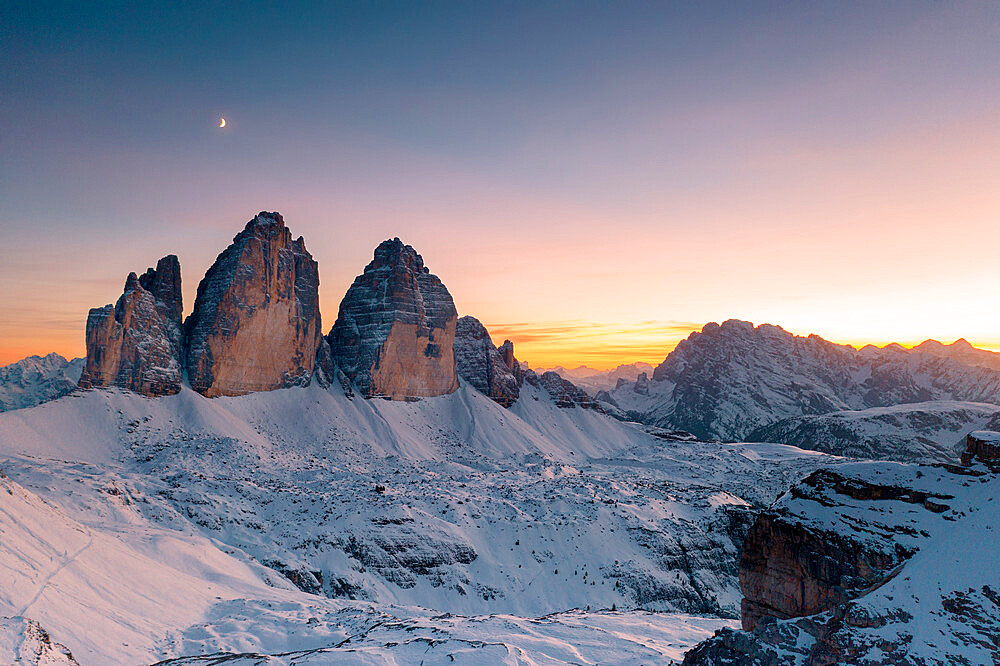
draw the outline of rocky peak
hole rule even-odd
[[[123,293],[116,304],[90,310],[86,327],[87,361],[79,382],[81,389],[114,386],[151,396],[171,394],[179,391],[181,383],[181,340],[179,327],[172,314],[174,305],[179,308],[181,303],[179,265],[175,257],[166,257],[158,262],[158,269],[148,269],[144,276],[146,284],[153,290],[145,288],[136,273],[130,273],[125,282]]]
[[[586,391],[580,388],[554,371],[550,370],[538,375],[532,371],[526,373],[525,380],[533,384],[541,386],[552,398],[558,407],[565,408],[571,408],[578,407],[603,412],[601,405],[588,395]]]
[[[640,372],[632,389],[636,393],[642,395],[649,395],[649,384],[647,372]]]
[[[217,258],[199,285],[193,311],[185,323],[187,338],[186,365],[191,387],[207,396],[232,395],[283,388],[308,382],[312,374],[321,335],[321,322],[318,298],[318,265],[306,248],[302,237],[294,239],[277,212],[261,212],[250,221]]]
[[[458,386],[454,349],[457,313],[452,297],[438,277],[430,273],[419,254],[412,247],[395,238],[384,242],[376,248],[373,259],[355,280],[341,303],[337,319],[328,337],[335,362],[365,397],[381,396],[396,399],[408,399],[452,393]]]
[[[153,294],[162,317],[167,321],[175,324],[178,328],[182,325],[183,308],[181,294],[181,278],[179,261],[176,255],[171,254],[159,259],[156,268],[148,268],[144,274],[138,277],[139,284],[145,289]]]
[[[500,349],[494,345],[486,328],[475,317],[465,316],[457,320],[454,347],[455,358],[459,375],[475,388],[503,406],[508,407],[515,403],[519,396],[520,384],[520,367],[513,355],[513,344],[508,339]]]
[[[970,465],[976,462],[981,462],[993,467],[1000,467],[1000,432],[988,431],[975,431],[966,436],[966,447],[961,456],[962,465]]]

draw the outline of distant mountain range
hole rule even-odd
[[[70,361],[55,353],[51,353],[45,356],[31,356],[4,367],[0,367],[0,412],[34,406],[65,395],[76,389],[84,364],[84,359],[80,358]]]
[[[982,425],[1000,402],[1000,354],[975,348],[963,339],[949,345],[930,340],[910,350],[899,345],[854,347],[835,344],[815,335],[803,337],[790,334],[778,326],[730,320],[721,324],[711,323],[681,342],[652,373],[651,379],[620,383],[616,388],[597,394],[597,400],[619,418],[691,432],[700,438],[734,441],[764,439],[848,455],[861,453],[871,458],[953,460],[951,449],[966,433]],[[911,442],[909,453],[889,443],[889,439]],[[892,412],[864,411],[902,405],[909,407]],[[874,435],[874,445],[861,445],[861,441]],[[829,414],[826,420],[813,418]]]
[[[603,390],[610,390],[615,388],[621,380],[635,382],[641,373],[652,374],[654,368],[649,363],[640,362],[627,364],[623,364],[609,370],[597,370],[584,365],[571,369],[560,366],[549,368],[536,368],[535,372],[539,374],[549,371],[554,372],[593,394]]]

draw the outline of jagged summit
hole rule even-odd
[[[503,406],[508,407],[515,403],[519,396],[523,375],[519,365],[513,355],[513,344],[508,339],[500,349],[494,345],[486,328],[479,320],[471,316],[462,316],[457,323],[454,347],[458,373],[475,388]]]
[[[148,268],[141,281],[135,272],[128,273],[123,292],[116,304],[90,310],[86,327],[87,362],[79,381],[80,388],[120,387],[148,396],[166,395],[179,392],[181,384],[181,339],[179,321],[173,315],[181,307],[180,272],[176,256],[170,255],[159,260],[156,269]]]
[[[402,242],[398,237],[384,241],[375,248],[373,260],[365,268],[365,272],[385,267],[401,267],[416,273],[429,273],[429,269],[425,265],[421,256],[413,247]]]
[[[421,256],[410,246],[395,238],[383,242],[376,248],[373,259],[356,279],[341,302],[338,317],[328,336],[334,361],[364,396],[381,396],[397,399],[435,396],[450,393],[459,388],[453,346],[457,321],[457,312],[451,295],[438,277],[430,273]]]
[[[261,212],[251,220],[218,257],[199,285],[193,311],[185,323],[186,343],[186,366],[191,387],[207,396],[232,395],[282,388],[308,382],[311,377],[321,336],[321,321],[318,297],[318,265],[306,248],[302,237],[293,240],[280,213]]]

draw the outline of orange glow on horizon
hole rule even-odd
[[[570,321],[536,323],[490,324],[484,321],[495,344],[500,345],[507,338],[515,344],[515,354],[519,361],[526,362],[533,368],[562,366],[568,368],[584,365],[600,371],[613,369],[619,365],[641,362],[656,366],[687,336],[702,329],[702,325],[689,322],[648,321],[631,324]],[[12,343],[0,349],[0,367],[33,355],[44,356],[52,351],[70,359],[85,355],[84,335],[85,315],[78,327],[67,321],[47,332],[6,336]],[[855,338],[830,338],[818,333],[822,337],[836,343],[859,348],[869,344],[880,347],[896,343],[909,349],[926,340],[922,338],[860,340]],[[966,338],[974,347],[990,351],[1000,351],[1000,340]],[[958,338],[931,337],[948,345]],[[806,336],[811,332],[788,331],[792,334]]]

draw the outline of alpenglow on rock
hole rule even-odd
[[[471,316],[465,316],[457,320],[454,348],[455,358],[459,375],[475,388],[501,405],[508,407],[515,403],[519,396],[521,381],[520,367],[513,355],[513,344],[507,340],[499,350],[493,343],[487,330],[480,321]]]
[[[453,347],[457,318],[457,311],[451,296],[441,281],[426,268],[420,255],[412,247],[395,238],[383,242],[376,248],[373,260],[356,279],[341,302],[337,320],[330,332],[329,339],[334,361],[365,397],[379,396],[397,399],[437,396],[450,393],[459,388]]]
[[[120,387],[148,396],[168,395],[179,392],[181,384],[181,352],[180,317],[181,301],[179,261],[175,255],[169,255],[158,262],[156,269],[149,269],[141,279],[134,273],[130,273],[125,284],[124,292],[116,304],[90,310],[86,328],[87,361],[79,382],[79,388]]]
[[[232,244],[220,254],[199,285],[193,311],[185,323],[187,342],[186,366],[191,387],[209,397],[271,390],[307,383],[311,376],[321,335],[321,321],[318,300],[318,265],[306,249],[303,238],[293,239],[279,213],[260,212],[234,239]]]

